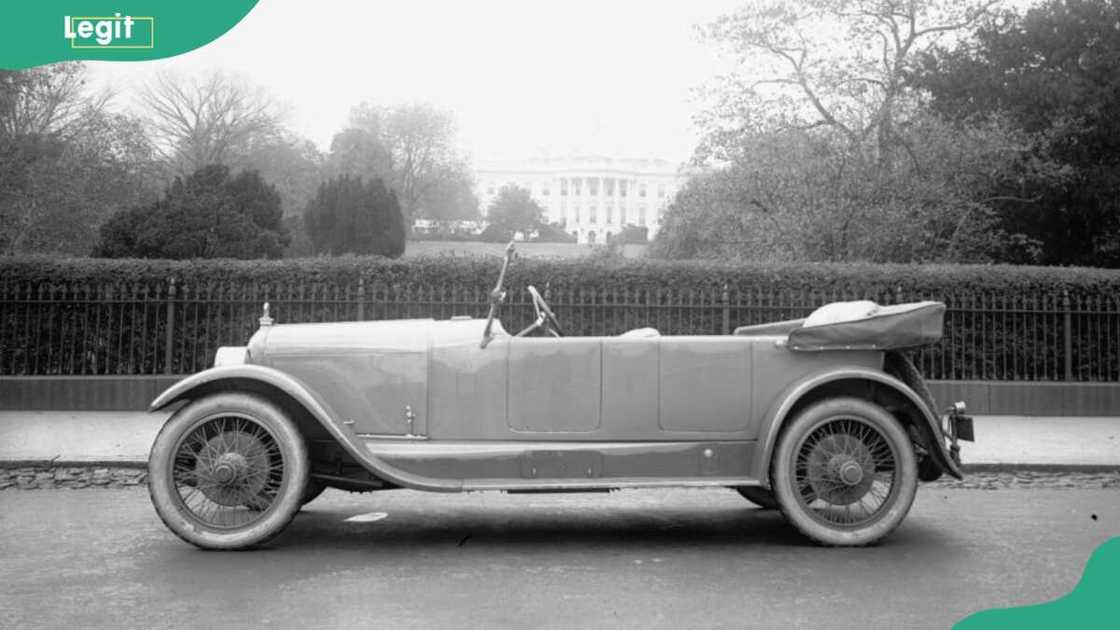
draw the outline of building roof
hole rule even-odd
[[[478,163],[475,170],[480,174],[550,174],[568,172],[587,172],[616,173],[632,175],[678,176],[682,166],[667,160],[652,158],[623,158],[603,156],[565,156],[557,157],[534,158],[518,160],[484,161]]]

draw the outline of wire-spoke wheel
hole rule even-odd
[[[857,398],[836,398],[817,403],[803,412],[784,430],[772,461],[771,480],[780,509],[795,527],[815,541],[830,545],[862,545],[876,542],[900,524],[913,502],[917,485],[917,471],[914,453],[907,434],[893,417],[879,406]]]
[[[297,428],[279,408],[262,398],[246,394],[222,393],[187,404],[169,420],[155,440],[149,462],[150,492],[157,513],[172,531],[188,542],[207,549],[239,549],[261,544],[279,533],[290,521],[301,505],[308,479],[308,464],[305,446]]]

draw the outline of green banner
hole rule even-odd
[[[170,57],[196,49],[218,38],[238,23],[256,5],[256,0],[114,0],[41,0],[11,3],[2,9],[7,32],[0,45],[0,68],[15,70],[67,60],[136,61]]]

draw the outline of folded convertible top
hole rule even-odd
[[[877,306],[854,318],[835,321],[819,317],[817,313],[806,319],[737,328],[734,334],[752,336],[763,335],[788,334],[788,347],[793,350],[804,351],[848,350],[887,350],[913,348],[937,342],[942,337],[945,306],[942,302],[928,301],[887,306]],[[846,303],[838,303],[821,308],[842,311]]]

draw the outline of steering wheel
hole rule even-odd
[[[559,337],[564,336],[557,319],[543,298],[534,286],[530,285],[526,287],[532,298],[533,304],[537,317],[536,326],[543,325],[548,332],[554,336]]]

